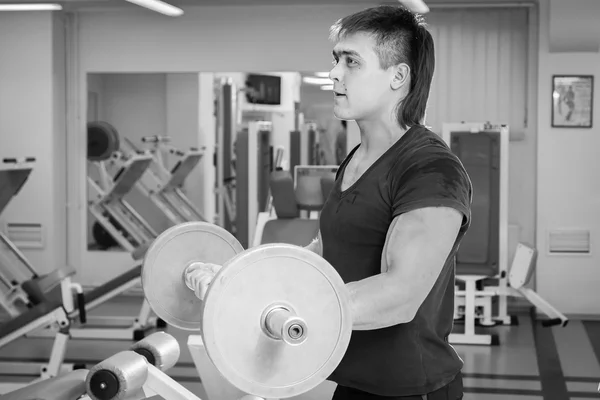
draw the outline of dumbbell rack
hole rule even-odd
[[[135,186],[153,202],[174,225],[190,221],[206,221],[203,215],[189,199],[182,189],[185,181],[189,175],[199,163],[204,154],[204,148],[191,148],[185,152],[168,145],[170,138],[161,136],[142,137],[142,142],[152,144],[153,148],[147,151],[143,151],[137,147],[128,138],[123,138],[121,145],[121,150],[129,155],[140,154],[151,154],[152,161]],[[172,156],[177,157],[177,161],[171,171],[167,168],[163,155],[164,149]]]

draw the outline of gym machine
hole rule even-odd
[[[84,294],[85,308],[91,310],[111,299],[140,284],[141,264],[140,260],[156,234],[147,223],[124,199],[146,170],[152,161],[152,156],[148,154],[135,154],[128,157],[119,152],[119,135],[115,128],[104,122],[90,122],[88,126],[88,188],[92,194],[88,208],[103,231],[111,235],[121,247],[130,252],[133,258],[138,264],[122,274]],[[139,314],[134,317],[106,317],[92,316],[88,317],[86,326],[75,324],[69,328],[71,337],[82,339],[97,339],[138,340],[144,337],[146,331],[163,326],[163,322],[153,317],[147,301],[143,301]],[[46,337],[55,335],[60,329],[60,325],[53,324],[44,329],[28,334],[29,337]],[[75,321],[80,311],[67,305],[68,317]],[[97,183],[91,175],[94,166],[99,175]],[[65,300],[71,298],[64,293]]]
[[[270,175],[270,188],[272,200],[272,207],[268,210],[259,214],[252,247],[268,243],[287,243],[305,247],[316,237],[319,227],[319,219],[310,215],[314,212],[319,213],[323,206],[333,186],[338,166],[296,165],[294,169],[294,177],[290,172],[276,168]],[[302,213],[309,213],[308,218],[302,217]]]
[[[128,350],[120,352],[97,364],[90,369],[80,368],[61,375],[33,382],[24,387],[5,393],[1,400],[24,400],[28,399],[51,400],[93,400],[132,399],[152,398],[159,393],[165,393],[165,387],[172,393],[181,387],[176,383],[170,387],[173,381],[164,373],[177,364],[180,356],[180,348],[176,339],[170,335],[162,332],[153,334],[131,346]],[[186,393],[184,388],[181,393]]]
[[[67,311],[75,309],[74,291],[77,295],[78,314],[82,323],[86,322],[85,306],[82,287],[70,280],[76,271],[68,267],[58,268],[47,274],[40,274],[29,262],[25,256],[11,240],[10,235],[0,232],[0,281],[2,285],[0,295],[2,306],[8,313],[10,318],[0,325],[0,348],[39,329],[53,325],[60,326],[59,330],[53,335],[54,339],[50,356],[47,362],[14,362],[4,360],[0,362],[0,374],[15,374],[38,375],[40,379],[56,376],[67,366],[62,364],[69,336],[68,331],[71,321]],[[0,165],[0,213],[12,199],[16,196],[29,178],[35,162],[35,158],[5,158]],[[24,384],[3,382],[0,386],[0,393],[22,386]]]
[[[222,78],[216,88],[216,106],[217,122],[215,151],[213,162],[216,172],[215,180],[216,210],[216,224],[235,234],[237,231],[237,213],[236,200],[237,194],[235,153],[233,144],[236,140],[238,115],[237,98],[237,90],[232,78]]]
[[[191,148],[185,151],[177,149],[170,145],[171,137],[159,136],[142,137],[142,142],[153,147],[149,151],[152,156],[152,162],[135,186],[155,204],[174,225],[189,221],[205,221],[204,217],[183,191],[184,182],[203,157],[205,148]],[[130,156],[137,154],[144,154],[143,150],[135,146],[133,142],[125,137],[121,143],[121,151]],[[176,161],[170,170],[164,160],[164,152],[171,157],[176,157]]]
[[[450,334],[449,343],[460,344],[496,345],[500,342],[497,334],[476,334],[476,323],[482,326],[507,325],[516,323],[516,317],[508,315],[508,297],[524,298],[535,307],[549,316],[549,320],[541,322],[543,326],[566,325],[569,321],[563,314],[541,298],[535,291],[525,287],[534,271],[536,249],[519,242],[509,269],[508,222],[509,127],[505,125],[495,125],[488,123],[448,123],[443,125],[442,138],[461,161],[469,174],[473,187],[472,222],[469,230],[463,239],[456,257],[456,280],[465,286],[463,291],[457,287],[455,303],[455,319],[464,319],[464,332]],[[492,298],[497,300],[496,315],[492,310]],[[489,280],[498,282],[496,286],[486,285]]]
[[[88,188],[90,198],[88,208],[92,215],[106,232],[112,236],[122,248],[131,253],[135,260],[140,259],[151,241],[158,235],[151,227],[124,199],[144,174],[153,160],[150,154],[135,154],[126,155],[118,151],[120,147],[120,138],[115,128],[106,122],[90,122],[87,127],[88,137],[88,174],[87,178]],[[98,176],[97,181],[91,176],[94,169]],[[116,167],[117,171],[111,174],[108,169]]]
[[[301,130],[290,132],[290,161],[289,170],[293,171],[296,165],[318,165],[318,143],[319,137],[317,134],[317,124],[313,122],[306,122],[301,126]]]
[[[31,270],[23,255],[0,230],[0,307],[12,318],[16,317],[28,308],[32,306],[35,302],[21,285],[37,276],[35,271]],[[14,158],[5,158],[0,165],[0,214],[5,209],[12,199],[19,193],[31,174],[35,160],[34,158],[28,158],[21,160]],[[7,268],[12,263],[21,263],[24,268],[16,270],[17,274],[10,275]],[[14,260],[6,259],[13,256]],[[19,272],[27,271],[23,274]]]
[[[259,213],[268,209],[269,195],[269,179],[272,168],[272,156],[270,142],[272,131],[272,123],[264,121],[255,121],[249,123],[247,128],[242,129],[237,135],[236,146],[236,165],[238,172],[236,178],[236,236],[243,245],[247,247],[252,244],[257,224],[257,220]]]

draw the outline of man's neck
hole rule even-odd
[[[361,142],[359,150],[362,156],[366,158],[377,158],[391,147],[395,143],[407,132],[409,128],[404,129],[398,125],[396,121],[383,121],[357,121],[360,130]]]

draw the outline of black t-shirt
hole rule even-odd
[[[453,326],[454,300],[455,256],[460,242],[470,224],[472,188],[468,175],[459,159],[439,136],[422,126],[413,126],[395,143],[347,190],[341,192],[341,183],[346,166],[360,145],[355,147],[341,164],[337,174],[335,184],[321,212],[320,221],[324,257],[338,272],[346,283],[360,280],[381,273],[381,260],[388,230],[393,219],[400,214],[423,207],[444,206],[458,209],[464,216],[459,235],[438,279],[412,321],[383,329],[353,331],[349,347],[341,363],[328,379],[341,385],[384,396],[403,396],[425,394],[448,384],[462,368],[462,361],[447,340]]]

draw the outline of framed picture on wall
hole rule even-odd
[[[591,128],[593,123],[593,83],[594,77],[591,75],[553,75],[552,80],[552,127],[585,128]]]

